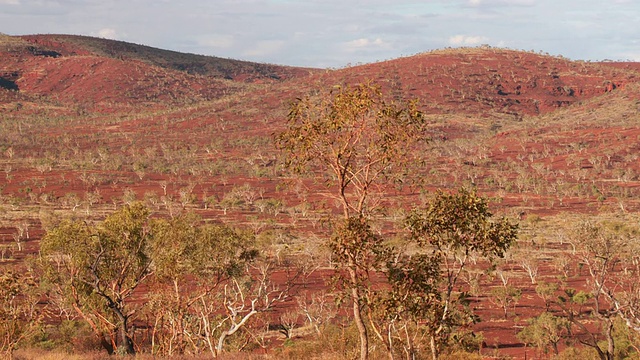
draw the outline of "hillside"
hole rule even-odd
[[[637,81],[639,73],[632,67],[616,67],[601,64],[571,61],[567,59],[527,52],[487,48],[461,49],[435,51],[375,64],[370,64],[339,71],[334,76],[351,81],[360,81],[368,79],[385,84],[390,92],[406,97],[419,98],[435,113],[460,113],[479,114],[491,112],[511,114],[517,117],[547,113],[581,100],[590,98]]]
[[[35,97],[90,107],[97,106],[104,108],[114,104],[129,105],[191,104],[200,101],[213,99],[251,88],[251,83],[280,81],[291,77],[307,75],[312,70],[260,64],[188,54],[183,54],[127,43],[95,38],[61,35],[38,35],[19,37],[3,36],[0,40],[0,90],[18,90],[24,100]],[[11,94],[3,91],[0,99],[12,99]]]
[[[36,46],[42,47],[56,51],[65,56],[76,55],[89,55],[124,60],[137,60],[163,68],[181,71],[191,74],[210,76],[216,78],[248,82],[278,80],[282,80],[302,75],[315,69],[307,69],[258,63],[193,54],[189,54],[166,50],[120,41],[83,36],[69,35],[27,35],[20,38]]]
[[[0,89],[19,90],[22,95],[53,97],[58,100],[87,104],[104,102],[119,103],[152,102],[189,103],[218,98],[240,91],[249,93],[263,85],[287,84],[275,91],[288,91],[287,87],[296,87],[301,94],[313,87],[326,87],[341,83],[371,81],[378,83],[396,98],[419,98],[429,114],[465,113],[486,116],[493,113],[508,114],[516,118],[544,113],[615,89],[637,80],[637,67],[630,63],[588,63],[524,52],[487,48],[443,50],[377,63],[330,71],[261,64],[189,54],[184,54],[118,41],[71,35],[30,35],[19,37],[4,36],[0,41],[0,52],[4,55],[0,67]],[[250,82],[259,87],[247,87]],[[306,79],[297,83],[299,77]]]
[[[565,231],[581,219],[601,217],[615,220],[640,210],[640,126],[640,63],[589,63],[536,53],[483,47],[439,50],[392,60],[334,70],[305,69],[178,53],[123,42],[69,35],[0,36],[0,261],[18,265],[26,256],[37,252],[43,231],[67,216],[94,222],[135,199],[144,202],[156,217],[170,218],[193,210],[208,223],[226,223],[251,230],[276,256],[287,251],[312,256],[321,270],[328,272],[333,261],[322,244],[328,233],[327,218],[336,211],[323,175],[294,178],[283,170],[281,154],[274,149],[273,135],[285,128],[290,103],[299,97],[325,94],[338,85],[374,81],[394,101],[416,99],[428,123],[430,140],[423,165],[413,170],[424,178],[423,189],[399,186],[381,196],[375,232],[393,237],[399,232],[398,223],[411,207],[422,204],[433,190],[471,187],[491,199],[492,211],[521,221],[521,237],[516,254],[536,254],[541,266],[541,278],[558,281],[557,259],[571,257]],[[517,256],[504,259],[503,269],[523,291],[522,305],[512,307],[518,316],[505,320],[486,292],[475,296],[474,303],[487,321],[477,327],[495,352],[523,358],[528,350],[515,335],[531,315],[544,309]],[[571,284],[583,289],[585,276],[576,263]],[[323,273],[311,285],[324,290]],[[498,277],[486,278],[491,287],[500,286]],[[23,239],[25,225],[31,233]]]
[[[487,192],[516,200],[526,197],[528,208],[555,212],[565,198],[581,198],[587,190],[574,187],[578,184],[606,189],[609,200],[634,191],[640,167],[632,160],[634,119],[638,98],[636,64],[605,64],[578,62],[527,52],[488,48],[441,50],[393,60],[330,71],[289,72],[300,76],[254,84],[189,73],[149,64],[166,61],[166,53],[145,47],[81,37],[53,36],[3,37],[0,62],[3,107],[2,144],[18,155],[5,160],[13,178],[31,178],[35,163],[51,163],[50,170],[40,172],[38,178],[57,178],[59,172],[90,172],[100,179],[132,177],[129,187],[150,188],[149,179],[182,178],[181,183],[246,182],[261,183],[265,177],[275,187],[274,178],[281,176],[270,135],[284,127],[289,102],[297,97],[331,88],[337,84],[371,81],[381,85],[384,91],[396,99],[417,99],[432,125],[434,156],[430,157],[428,182],[434,189],[446,183],[453,187],[471,183]],[[162,54],[155,60],[132,59],[127,56],[99,56],[96,47],[103,48],[120,44],[128,49],[124,54],[148,51],[144,57]],[[21,182],[12,181],[4,186],[4,195],[17,196]],[[556,181],[571,189],[558,202]],[[598,195],[585,202],[574,201],[582,212]],[[105,202],[119,193],[113,188],[104,192]],[[216,189],[216,197],[222,199],[226,186]],[[171,162],[179,153],[183,154],[179,163]],[[83,159],[77,159],[77,150],[81,150]]]

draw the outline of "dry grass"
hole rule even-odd
[[[25,349],[14,352],[13,356],[13,360],[112,360],[119,357],[110,356],[104,352],[90,352],[71,354],[64,352],[39,350],[35,349]],[[294,359],[323,360],[343,360],[345,355],[338,352],[331,352],[315,351],[317,352],[303,354],[297,351],[295,354],[281,353],[265,355],[261,354],[237,353],[224,354],[217,358],[223,360],[271,360]],[[200,360],[211,359],[211,356],[207,354],[193,355],[182,355],[167,357],[160,357],[147,354],[140,354],[132,357],[123,357],[128,359],[145,360],[169,359],[176,360]]]
[[[16,351],[13,355],[13,360],[97,360],[110,359],[109,355],[102,353],[95,352],[79,354],[71,354],[64,352],[48,351],[33,349],[24,349]]]

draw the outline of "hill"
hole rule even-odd
[[[0,72],[5,119],[2,141],[18,153],[29,153],[29,162],[53,162],[63,172],[77,168],[72,157],[55,155],[68,146],[59,141],[39,138],[42,133],[63,135],[89,158],[102,160],[80,166],[82,170],[104,172],[105,177],[113,177],[110,168],[132,174],[142,165],[146,176],[158,179],[174,176],[198,177],[209,173],[208,184],[222,177],[260,183],[263,176],[280,176],[270,136],[284,127],[289,102],[298,97],[329,89],[338,84],[373,81],[394,99],[416,99],[432,124],[435,152],[429,178],[432,185],[473,183],[491,193],[507,192],[515,199],[544,197],[539,185],[515,185],[519,177],[543,176],[532,182],[563,181],[571,185],[589,180],[591,186],[610,185],[621,167],[626,169],[626,179],[636,181],[628,172],[640,170],[635,162],[626,160],[628,141],[609,139],[625,131],[633,132],[631,114],[638,98],[637,82],[640,78],[634,63],[589,63],[527,52],[490,48],[448,49],[382,62],[329,71],[276,67],[228,60],[223,64],[234,64],[239,80],[225,79],[221,73],[193,74],[170,67],[179,58],[190,64],[200,61],[201,57],[108,40],[63,35],[0,37]],[[574,171],[590,172],[583,167],[604,153],[608,154],[608,167],[584,176],[570,175]],[[100,147],[108,149],[111,157],[121,157],[120,165],[108,165],[98,151]],[[192,155],[181,159],[183,164],[170,164],[170,151],[186,151]],[[600,137],[603,144],[591,149],[589,136]],[[266,68],[284,75],[277,78],[261,71]],[[15,124],[30,123],[28,132]],[[30,164],[12,165],[12,174],[18,169]],[[625,183],[619,185],[626,191],[635,187]],[[551,199],[540,199],[537,206],[550,203]],[[14,185],[9,184],[4,191],[15,191]],[[248,78],[265,80],[247,84]],[[85,135],[99,133],[100,140]],[[209,64],[216,64],[219,59],[211,57]],[[540,174],[539,167],[546,168],[546,175]],[[556,198],[557,194],[549,193],[547,197]],[[54,159],[40,159],[47,154]],[[454,165],[455,173],[446,169]]]
[[[222,222],[249,229],[275,254],[286,251],[315,255],[325,271],[333,261],[320,246],[328,231],[325,220],[335,209],[322,174],[294,179],[283,171],[281,155],[273,147],[273,134],[285,128],[290,103],[299,97],[325,94],[337,85],[374,81],[394,101],[416,99],[428,122],[430,140],[424,164],[414,170],[424,177],[424,188],[398,187],[381,197],[376,233],[396,236],[398,222],[412,206],[421,204],[432,190],[472,187],[491,199],[493,211],[521,221],[520,253],[538,256],[547,281],[557,281],[556,259],[570,257],[564,231],[580,219],[594,217],[617,218],[640,210],[640,180],[639,145],[640,63],[586,63],[537,53],[483,47],[439,50],[387,61],[332,70],[304,69],[177,53],[129,43],[69,35],[34,35],[17,37],[0,35],[0,219],[0,251],[6,263],[19,263],[28,254],[36,253],[43,231],[63,217],[73,216],[92,222],[135,200],[143,201],[158,217],[172,217],[191,210],[208,222]],[[517,319],[504,320],[486,292],[474,299],[488,321],[486,340],[500,352],[522,357],[524,346],[515,336],[514,327],[522,328],[533,312],[543,309],[516,256],[505,260],[504,271],[509,271],[525,295]],[[26,226],[32,236],[21,238]],[[498,278],[486,280],[496,288]],[[571,284],[584,280],[582,273]]]
[[[516,118],[544,113],[618,88],[635,81],[638,67],[630,63],[589,63],[525,52],[486,48],[442,50],[394,60],[330,71],[271,65],[174,52],[118,41],[71,35],[30,35],[19,37],[4,36],[0,41],[0,50],[4,55],[0,67],[0,87],[9,90],[21,89],[20,94],[49,97],[81,103],[125,103],[194,102],[213,99],[238,92],[249,93],[254,90],[248,85],[274,85],[285,82],[280,91],[288,92],[287,87],[297,87],[302,94],[313,86],[326,87],[341,83],[372,81],[380,84],[396,98],[418,98],[430,113],[463,113],[487,116],[493,113],[509,114]]]
[[[387,85],[388,90],[400,96],[419,98],[436,113],[461,113],[477,114],[496,112],[517,116],[534,115],[549,112],[581,100],[590,98],[637,81],[638,71],[634,68],[576,61],[534,53],[485,47],[481,48],[465,48],[441,50],[374,64],[370,64],[338,71],[334,76],[351,81],[370,79]]]
[[[312,70],[254,63],[166,51],[144,46],[109,40],[67,35],[35,35],[20,37],[3,36],[0,40],[0,88],[6,90],[19,90],[20,95],[40,97],[51,100],[80,104],[84,107],[100,104],[104,107],[114,104],[172,104],[187,104],[216,98],[250,88],[253,82],[277,82],[291,77],[307,75]],[[3,90],[4,97],[12,95]]]
[[[227,59],[217,57],[183,53],[120,41],[85,36],[69,35],[27,35],[20,38],[37,46],[47,48],[66,56],[73,55],[90,55],[107,58],[137,60],[163,68],[181,71],[191,74],[210,76],[223,79],[251,82],[269,80],[283,80],[301,75],[314,69],[307,69]]]

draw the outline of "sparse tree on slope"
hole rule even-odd
[[[463,189],[457,193],[449,194],[440,191],[427,204],[424,208],[413,211],[407,218],[407,224],[412,239],[420,249],[420,253],[406,258],[395,264],[390,264],[391,283],[403,299],[400,303],[408,301],[411,306],[406,308],[411,316],[415,316],[423,325],[430,340],[430,345],[433,359],[436,359],[452,333],[457,327],[468,324],[474,320],[473,315],[466,306],[468,295],[461,290],[460,277],[464,269],[472,259],[484,258],[489,260],[503,256],[517,238],[517,226],[505,218],[495,219],[489,210],[487,200],[470,191]],[[423,268],[429,271],[414,271]]]
[[[425,140],[424,131],[425,122],[415,102],[399,104],[386,100],[379,87],[369,84],[362,84],[357,86],[337,87],[328,94],[318,97],[307,97],[299,99],[292,105],[288,120],[288,128],[276,136],[276,146],[285,153],[285,163],[288,168],[298,174],[311,170],[324,172],[328,178],[327,183],[332,195],[338,200],[343,217],[336,229],[331,243],[333,252],[339,256],[340,265],[348,274],[348,292],[352,302],[354,320],[359,333],[361,359],[368,359],[369,336],[362,314],[367,306],[363,291],[364,284],[361,275],[371,269],[372,261],[366,266],[355,259],[370,259],[376,256],[378,242],[372,243],[367,218],[375,206],[375,195],[382,194],[387,187],[397,181],[406,180],[406,170],[411,162],[411,156],[416,153],[414,144]]]

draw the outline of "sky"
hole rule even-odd
[[[640,60],[640,0],[431,0],[415,1],[393,0],[28,0],[0,0],[0,32],[11,35],[38,34],[64,34],[87,35],[119,40],[177,51],[274,64],[323,68],[338,68],[364,63],[383,61],[442,48],[486,45],[560,55],[577,60]]]

